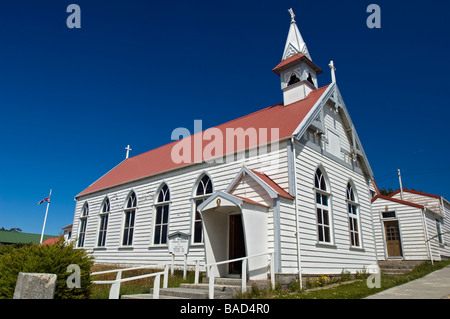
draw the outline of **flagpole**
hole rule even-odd
[[[42,231],[40,240],[40,244],[42,244],[43,240],[44,233],[45,227],[47,216],[48,211],[51,198],[51,196],[52,190],[50,190],[49,199],[47,202],[46,212],[45,215]]]

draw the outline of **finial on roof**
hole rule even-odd
[[[287,11],[290,13],[291,17],[291,23],[295,23],[295,15],[292,8],[291,8]]]

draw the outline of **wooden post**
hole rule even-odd
[[[176,255],[172,254],[172,258],[171,269],[171,276],[175,275],[174,274],[174,262],[175,256]]]
[[[242,262],[242,275],[241,292],[244,293],[246,292],[247,282],[247,271],[246,273],[247,267],[247,259],[243,259]]]
[[[159,299],[160,285],[160,274],[158,274],[155,279],[154,281],[153,298],[154,299]]]
[[[184,260],[183,275],[183,280],[186,280],[187,274],[187,254],[184,255]]]
[[[275,289],[275,274],[274,270],[275,264],[274,252],[272,252],[270,256],[271,257],[270,264],[270,269],[271,283],[272,289]]]
[[[168,286],[168,267],[167,263],[164,267],[164,273],[163,284],[163,288],[167,288]]]
[[[111,285],[109,296],[109,299],[119,299],[121,282],[119,281],[115,282]],[[121,280],[122,272],[122,270],[117,271],[116,280]]]
[[[196,260],[195,273],[195,279],[194,283],[197,284],[199,283],[199,260]]]
[[[213,265],[211,265],[209,271],[209,299],[214,299],[214,271],[215,271],[213,267],[215,266]]]

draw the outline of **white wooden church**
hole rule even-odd
[[[354,273],[377,263],[371,207],[373,173],[336,82],[335,69],[331,61],[332,83],[320,87],[319,76],[323,71],[314,63],[296,24],[295,16],[291,10],[290,28],[281,61],[272,71],[280,77],[283,102],[149,151],[126,159],[77,195],[73,226],[73,234],[77,247],[91,251],[97,263],[136,265],[159,264],[172,261],[168,248],[168,235],[178,232],[189,235],[190,244],[187,261],[201,259],[203,264],[256,255],[247,262],[248,279],[266,279],[271,256],[265,252],[273,252],[274,273],[293,277],[311,274],[341,274],[342,270]],[[218,267],[216,273],[223,277],[241,273],[240,262]]]

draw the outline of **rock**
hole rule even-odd
[[[13,299],[53,299],[55,291],[57,278],[57,274],[33,273],[24,273],[20,272],[18,276]]]

